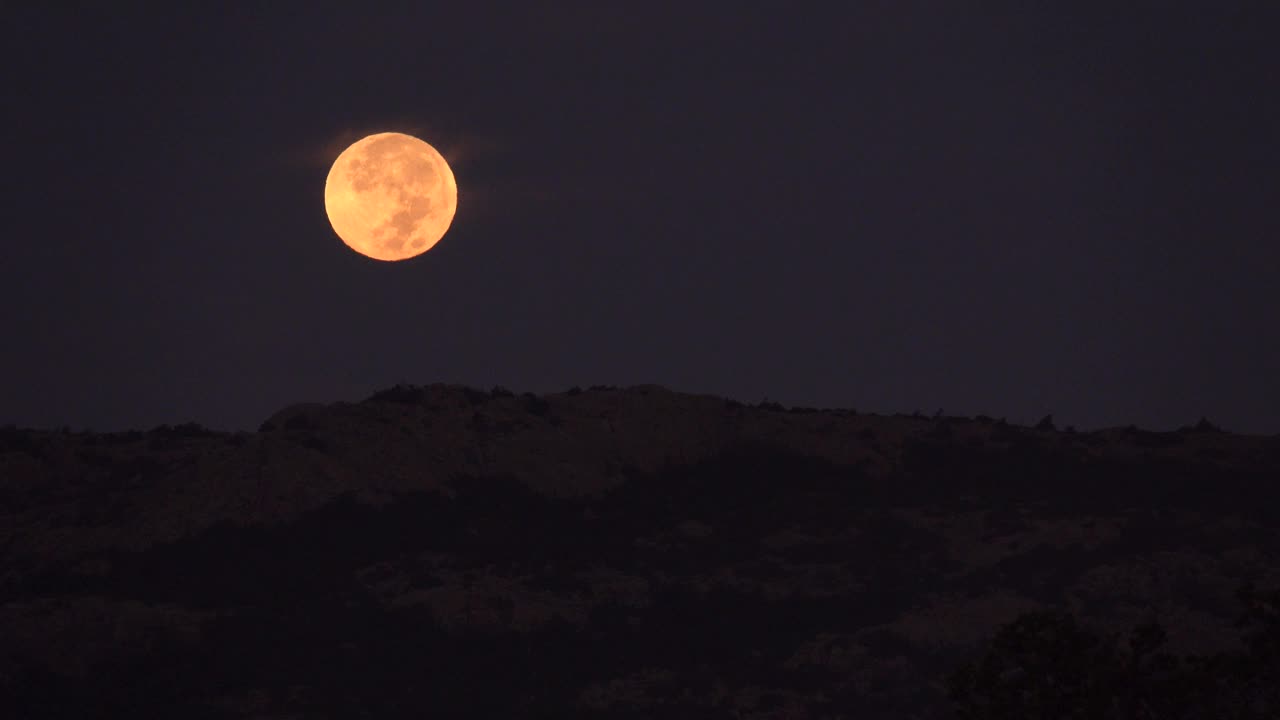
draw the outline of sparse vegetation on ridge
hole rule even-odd
[[[1100,668],[1123,655],[1135,619],[1158,610],[1169,638],[1149,655],[1221,657],[1214,669],[1240,665],[1231,648],[1182,650],[1187,643],[1234,642],[1232,588],[1241,578],[1280,579],[1280,516],[1273,501],[1280,451],[1276,440],[1214,432],[1161,433],[1121,428],[1077,434],[935,413],[918,417],[755,405],[644,386],[541,395],[438,385],[393,387],[362,402],[290,406],[271,416],[260,433],[228,434],[181,426],[122,436],[0,429],[0,661],[0,710],[7,716],[219,717],[252,715],[419,717],[427,713],[497,717],[910,717],[944,720],[965,707],[983,708],[1012,692],[979,671],[952,704],[944,689],[954,669],[1049,633],[1048,647],[1093,647]],[[1071,624],[1052,611],[1072,607]]]

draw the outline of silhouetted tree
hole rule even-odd
[[[961,720],[985,720],[989,718],[1063,718],[1098,719],[1112,716],[1110,710],[1116,690],[1116,659],[1112,645],[1081,626],[1067,613],[1052,611],[1026,613],[999,631],[980,660],[961,666],[951,678],[950,697]]]
[[[962,664],[949,678],[949,695],[958,720],[994,720],[1030,718],[1124,720],[1139,718],[1234,718],[1258,720],[1280,716],[1280,592],[1260,593],[1246,585],[1237,595],[1245,606],[1237,625],[1245,630],[1244,651],[1178,657],[1162,650],[1167,636],[1162,626],[1152,621],[1133,628],[1126,643],[1083,627],[1070,614],[1059,611],[1029,612],[999,629],[979,659]]]
[[[1193,429],[1195,432],[1221,432],[1221,428],[1213,423],[1212,423],[1202,416]]]

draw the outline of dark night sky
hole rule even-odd
[[[983,413],[1029,423],[1052,411],[1059,425],[1173,428],[1205,416],[1235,432],[1280,433],[1280,52],[1280,3],[893,2],[815,3],[808,12],[783,3],[522,3],[500,10],[478,3],[261,3],[176,4],[167,14],[132,14],[111,3],[80,10],[7,10],[4,25],[6,167],[0,269],[0,423],[108,430],[194,420],[218,428],[251,428],[291,402],[353,400],[396,383],[451,382],[545,392],[576,385],[658,383],[677,390],[878,412]],[[410,131],[441,149],[459,180],[459,213],[446,239],[420,258],[390,265],[351,253],[331,231],[323,210],[323,179],[335,154],[363,133]]]

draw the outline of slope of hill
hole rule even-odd
[[[392,388],[360,403],[294,406],[276,413],[256,433],[217,433],[192,425],[110,435],[5,429],[0,436],[0,708],[8,717],[419,717],[428,712],[451,717],[947,717],[942,677],[1001,624],[1034,607],[1066,607],[1104,629],[1154,617],[1167,625],[1174,648],[1205,650],[1229,644],[1233,591],[1244,581],[1280,586],[1280,437],[1236,436],[1204,424],[1169,434],[1122,428],[1087,433],[1020,427],[986,418],[887,416],[740,403],[648,387],[592,389],[542,396],[438,385]]]

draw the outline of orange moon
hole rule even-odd
[[[358,253],[382,261],[404,260],[422,254],[436,245],[449,229],[457,208],[457,187],[452,171],[441,154],[429,144],[410,135],[389,132],[367,136],[346,148],[333,163],[325,182],[325,209],[332,228],[345,244]]]

